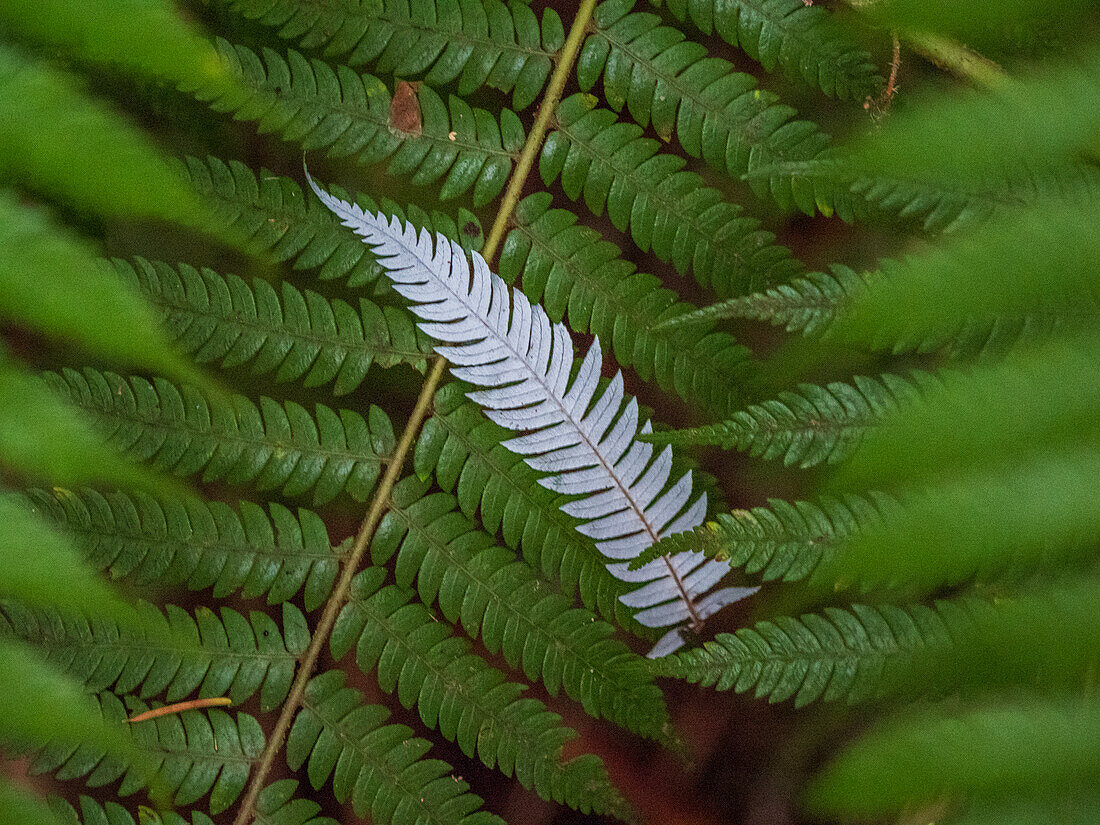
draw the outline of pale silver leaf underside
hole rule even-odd
[[[614,577],[641,585],[620,598],[628,606],[638,609],[635,618],[648,627],[695,625],[724,606],[753,592],[757,588],[726,588],[704,596],[730,569],[696,551],[655,560],[635,571],[627,563],[662,537],[696,528],[706,516],[706,495],[693,499],[690,471],[671,483],[672,453],[670,446],[655,455],[653,445],[636,440],[637,434],[651,430],[648,422],[640,424],[637,400],[624,394],[622,374],[618,373],[600,390],[602,354],[598,339],[591,346],[571,379],[575,350],[565,325],[550,322],[544,310],[492,273],[478,252],[469,259],[460,245],[380,214],[374,215],[324,192],[309,177],[309,183],[321,201],[372,248],[397,292],[410,300],[424,332],[440,343],[434,349],[450,362],[453,375],[482,389],[467,393],[493,422],[523,434],[503,444],[545,475],[539,482],[553,491],[576,497],[561,508],[582,521],[577,530],[594,540]],[[678,626],[657,643],[650,655],[666,655],[684,643]]]

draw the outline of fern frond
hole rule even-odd
[[[824,330],[853,299],[865,289],[870,273],[857,273],[844,265],[834,264],[829,267],[830,272],[813,272],[760,292],[732,298],[704,308],[667,318],[658,325],[657,329],[671,329],[723,319],[734,318],[756,320],[784,327],[787,332],[800,332],[808,337]]]
[[[268,511],[248,501],[239,503],[239,513],[222,502],[200,502],[194,498],[154,498],[145,494],[115,492],[104,495],[90,488],[73,491],[56,488],[50,491],[30,488],[25,494],[32,506],[75,537],[87,560],[95,569],[107,571],[112,579],[128,579],[138,587],[184,585],[191,590],[211,588],[219,600],[239,591],[244,599],[266,596],[267,604],[284,603],[302,590],[305,609],[312,610],[323,604],[333,586],[345,546],[332,547],[323,521],[313,512],[300,508],[296,515],[278,503],[268,504]]]
[[[164,314],[167,325],[175,335],[176,345],[202,363],[219,360],[224,368],[248,364],[254,374],[276,371],[275,381],[303,380],[304,386],[319,386],[334,380],[334,394],[343,395],[357,389],[373,362],[384,368],[403,362],[423,372],[432,348],[400,307],[380,306],[360,297],[358,309],[340,299],[328,299],[310,290],[302,292],[287,282],[281,283],[281,297],[267,281],[257,278],[249,284],[240,278],[182,264],[176,267],[139,258],[132,263],[116,259],[111,262],[111,270],[145,294]]]
[[[563,746],[578,735],[561,724],[561,718],[536,699],[523,696],[525,686],[507,681],[505,675],[471,652],[469,642],[456,636],[422,604],[413,600],[413,591],[392,585],[382,586],[387,574],[384,568],[371,567],[358,573],[354,581],[349,599],[336,620],[331,639],[332,654],[338,661],[354,646],[357,666],[366,674],[376,669],[381,689],[397,695],[405,708],[417,706],[422,722],[458,744],[464,754],[517,779],[524,787],[533,787],[543,799],[560,801],[585,813],[611,814],[630,820],[629,808],[612,785],[600,758],[586,754],[565,762],[562,755]]]
[[[128,796],[144,788],[154,786],[168,795],[174,806],[187,806],[209,794],[209,810],[214,815],[228,809],[242,792],[253,764],[257,763],[265,743],[263,732],[258,722],[246,713],[231,714],[215,709],[206,712],[186,711],[130,725],[133,740],[141,753],[140,764],[129,764],[125,760],[107,756],[101,749],[51,742],[36,755],[31,766],[32,773],[50,772],[63,781],[83,778],[90,787],[100,787],[121,780],[117,792],[119,796]],[[98,697],[102,717],[114,725],[122,725],[127,717],[149,709],[145,703],[133,697],[128,698],[126,707],[113,693],[105,692]]]
[[[772,498],[767,506],[718,514],[715,521],[709,521],[690,532],[667,537],[645,551],[631,565],[639,566],[659,556],[697,550],[750,574],[759,574],[764,581],[799,581],[809,576],[821,561],[832,557],[837,547],[861,529],[881,522],[883,512],[891,512],[897,503],[883,493],[871,492],[864,497],[848,494],[843,501],[825,496],[819,505],[804,501],[788,502]]]
[[[817,158],[831,142],[813,123],[793,119],[795,110],[778,102],[775,95],[761,90],[752,76],[737,72],[729,62],[708,56],[706,47],[688,40],[678,29],[661,25],[659,17],[648,13],[629,13],[636,0],[606,0],[594,14],[595,31],[588,36],[577,62],[577,78],[582,90],[591,89],[602,74],[605,99],[613,110],[621,111],[624,105],[640,127],[652,126],[660,138],[667,141],[675,135],[685,153],[722,170],[736,179],[759,167]],[[774,198],[784,209],[796,206],[811,216],[820,208],[828,209],[827,193],[816,192],[795,175],[775,175],[766,178],[754,177],[748,182],[759,196]]]
[[[441,489],[453,493],[462,513],[473,520],[476,516],[489,535],[500,533],[506,546],[521,551],[529,565],[559,583],[570,598],[577,592],[585,606],[631,632],[646,634],[646,629],[633,620],[632,612],[618,599],[629,588],[606,569],[593,541],[575,530],[580,521],[559,509],[564,498],[537,483],[538,475],[520,456],[501,445],[507,436],[504,429],[483,416],[479,406],[465,398],[462,386],[452,382],[438,391],[433,400],[434,414],[424,425],[414,450],[413,467],[421,480],[434,476]]]
[[[184,165],[192,186],[205,201],[213,206],[225,223],[241,233],[257,250],[267,250],[279,261],[294,261],[294,269],[319,268],[319,277],[323,280],[347,277],[349,288],[374,282],[382,271],[370,250],[344,232],[331,212],[306,197],[296,181],[262,170],[259,176],[239,161],[226,163],[212,156],[205,161],[187,156]],[[357,202],[370,211],[377,209],[444,235],[468,249],[480,249],[483,240],[480,222],[475,215],[462,207],[457,210],[458,222],[446,214],[434,211],[429,214],[412,205],[405,210],[386,198],[376,202],[361,195]]]
[[[315,418],[295,402],[278,403],[262,397],[258,406],[241,396],[210,399],[188,385],[177,386],[158,378],[151,382],[136,376],[127,378],[87,368],[82,372],[66,369],[62,375],[48,373],[44,376],[50,387],[93,415],[111,445],[138,460],[149,461],[156,468],[184,476],[202,471],[204,480],[224,479],[231,484],[254,483],[261,490],[281,488],[284,495],[293,496],[312,490],[314,503],[325,503],[344,491],[357,500],[367,500],[384,461],[394,446],[395,438],[388,418],[380,408],[371,406],[367,419],[350,410],[335,411],[317,404]]]
[[[680,22],[689,18],[706,35],[714,33],[733,46],[738,46],[770,72],[778,65],[793,79],[799,79],[833,97],[861,101],[880,92],[884,84],[868,53],[856,43],[822,6],[809,5],[802,0],[663,0],[663,3]],[[650,0],[660,5],[662,0]]]
[[[250,49],[218,40],[219,52],[246,89],[244,93],[224,92],[224,87],[194,91],[197,98],[208,100],[214,110],[234,113],[236,119],[257,120],[260,133],[280,132],[286,140],[298,143],[306,151],[327,147],[330,157],[355,156],[361,164],[374,164],[390,158],[387,173],[423,186],[444,178],[439,197],[444,200],[471,191],[474,205],[485,205],[500,193],[511,171],[514,158],[526,139],[519,118],[508,109],[502,110],[500,122],[484,110],[471,108],[458,97],[450,97],[449,106],[429,87],[422,84],[417,91],[423,124],[421,134],[406,134],[390,127],[391,93],[378,77],[357,74],[343,65],[335,69],[323,62],[289,50],[286,60],[270,49],[264,49],[262,60]]]
[[[900,713],[880,724],[837,758],[812,783],[808,794],[813,811],[863,818],[883,817],[950,796],[994,802],[1012,797],[1049,799],[1076,792],[1094,793],[1098,774],[1096,742],[1100,741],[1100,704],[1095,697],[1028,696],[1010,702],[967,708],[961,711],[948,707],[918,707]]]
[[[427,741],[413,736],[410,728],[399,724],[384,724],[390,712],[381,706],[365,704],[362,693],[344,686],[346,677],[341,671],[330,671],[315,677],[308,683],[300,712],[296,716],[286,741],[287,763],[294,771],[305,765],[312,786],[317,790],[332,776],[334,796],[342,803],[350,799],[355,813],[380,825],[412,825],[419,822],[434,825],[503,825],[501,818],[480,809],[482,800],[468,791],[469,785],[453,774],[451,766],[439,760],[423,758],[430,746]]]
[[[505,280],[519,285],[530,301],[541,304],[553,323],[567,319],[573,331],[593,334],[612,345],[616,359],[624,367],[632,367],[644,381],[655,381],[664,391],[676,391],[685,400],[726,416],[736,409],[750,370],[749,353],[728,334],[715,332],[703,324],[678,332],[654,333],[653,328],[665,317],[691,311],[691,306],[678,301],[675,293],[662,287],[659,278],[635,271],[634,265],[621,258],[621,250],[588,227],[576,224],[576,217],[566,210],[551,209],[549,193],[535,193],[519,203],[513,219],[516,226],[503,245],[498,267]]]
[[[777,703],[793,697],[796,708],[819,699],[854,703],[876,698],[897,688],[897,673],[917,654],[950,646],[955,631],[969,623],[969,605],[939,602],[936,606],[854,605],[849,609],[827,608],[821,613],[765,621],[731,634],[721,634],[701,647],[681,652],[657,661],[654,666],[662,675],[680,678],[719,690],[753,691],[755,696]]]
[[[342,57],[342,62],[353,67],[373,62],[376,73],[401,77],[422,76],[425,83],[438,89],[457,80],[457,93],[465,98],[485,85],[512,94],[512,108],[518,111],[532,104],[544,87],[565,37],[561,19],[553,9],[543,10],[541,24],[532,9],[521,3],[506,4],[498,0],[458,3],[439,0],[410,4],[405,0],[374,0],[365,4],[356,0],[319,4],[288,0],[222,0],[245,17],[279,29],[278,34],[285,39],[298,41],[303,48],[322,49],[326,57]]]
[[[955,232],[978,224],[996,214],[1051,201],[1063,200],[1083,202],[1100,195],[1100,170],[1087,166],[1047,169],[1040,173],[974,182],[955,180],[931,181],[898,172],[878,171],[871,173],[839,152],[824,152],[816,158],[762,163],[744,173],[744,179],[755,188],[788,179],[815,195],[823,214],[835,215],[850,223],[883,214],[894,214],[907,219],[919,219],[927,232]]]
[[[613,637],[613,628],[544,584],[528,565],[516,559],[512,552],[495,545],[491,537],[455,509],[454,497],[444,493],[424,494],[426,485],[410,477],[394,487],[390,509],[378,528],[371,546],[372,561],[380,566],[396,556],[395,573],[398,586],[415,587],[424,604],[437,602],[446,620],[461,624],[467,634],[480,640],[491,653],[501,652],[511,667],[521,667],[528,679],[542,681],[551,696],[563,690],[573,700],[581,703],[588,714],[605,718],[641,735],[665,739],[668,734],[668,714],[662,697],[642,659]]]
[[[0,601],[0,631],[33,644],[39,650],[93,693],[111,689],[117,696],[137,692],[144,698],[165,694],[165,702],[179,702],[197,690],[200,698],[227,695],[238,705],[260,690],[261,709],[267,711],[279,706],[287,697],[298,656],[308,647],[309,631],[302,613],[290,603],[283,603],[283,633],[267,613],[251,610],[247,618],[238,612],[223,606],[220,617],[208,608],[199,607],[193,616],[175,605],[166,605],[166,616],[156,606],[144,601],[136,602],[137,622],[128,626],[103,618],[88,619],[76,613],[51,609],[28,610],[17,603]]]
[[[850,457],[869,430],[879,425],[885,416],[918,399],[927,388],[939,385],[931,374],[914,372],[909,379],[885,373],[879,379],[857,376],[852,383],[834,382],[824,386],[803,384],[795,391],[782,392],[777,399],[750,406],[726,421],[695,428],[655,432],[643,436],[646,441],[677,446],[708,445],[748,452],[752,456],[767,459],[782,458],[785,466],[811,467],[823,463],[836,463]]]
[[[526,456],[531,467],[550,474],[539,482],[559,493],[589,496],[563,505],[568,513],[587,519],[579,529],[596,540],[601,553],[615,561],[607,567],[617,578],[645,584],[622,598],[627,605],[640,608],[634,619],[647,626],[665,627],[689,620],[695,627],[710,614],[754,591],[742,588],[724,588],[701,599],[722,577],[726,570],[699,554],[684,554],[675,562],[663,560],[634,572],[618,559],[628,560],[662,536],[697,526],[706,512],[706,494],[689,504],[693,491],[690,471],[669,486],[672,463],[671,448],[653,458],[652,447],[636,440],[636,434],[650,430],[648,422],[640,426],[637,400],[624,397],[621,372],[606,385],[597,401],[602,355],[598,340],[590,347],[572,382],[573,347],[565,326],[550,323],[545,311],[490,272],[482,256],[474,253],[472,274],[465,255],[459,246],[378,215],[371,215],[320,190],[310,181],[318,197],[380,253],[398,292],[416,303],[410,308],[424,320],[420,328],[441,342],[435,350],[454,364],[454,376],[486,388],[469,394],[497,424],[527,433],[504,443],[507,448]],[[674,630],[657,645],[679,643]]]
[[[51,800],[53,808],[67,825],[213,825],[213,821],[200,811],[192,812],[190,821],[174,811],[153,811],[147,808],[141,810],[139,823],[126,809],[114,802],[101,803],[83,794],[79,798],[80,814],[67,802],[56,798]],[[322,807],[312,800],[292,798],[298,786],[297,780],[285,779],[273,782],[261,791],[257,800],[255,822],[261,825],[339,825],[335,819],[317,815]]]
[[[628,231],[639,248],[673,264],[682,275],[693,272],[696,279],[722,297],[739,294],[786,280],[803,269],[787,248],[775,243],[775,235],[760,228],[759,220],[744,215],[742,208],[726,201],[718,190],[704,186],[700,175],[683,169],[687,162],[679,155],[659,153],[660,142],[644,136],[641,126],[619,122],[615,112],[596,108],[593,96],[578,93],[560,102],[556,114],[556,129],[549,134],[541,152],[538,169],[547,186],[560,177],[564,192],[574,200],[581,198],[594,214],[601,215],[605,207],[613,224],[622,231]]]

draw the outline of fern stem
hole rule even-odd
[[[505,233],[508,222],[520,199],[523,187],[532,168],[559,102],[584,38],[596,4],[596,0],[584,0],[580,4],[544,98],[540,103],[538,113],[503,197],[502,202],[482,252],[484,259],[491,261]]]
[[[946,37],[930,33],[909,31],[904,35],[912,48],[935,64],[951,72],[957,76],[970,81],[986,90],[995,89],[1010,78],[1000,65],[970,48]]]
[[[390,495],[429,409],[447,364],[445,359],[437,357],[422,387],[415,406],[384,474],[341,572],[341,576],[325,606],[309,645],[302,657],[292,686],[234,819],[234,825],[247,825],[253,818],[258,797],[284,743],[295,715],[304,700],[305,692],[323,647],[327,643],[339,611],[348,598],[352,582],[375,531],[390,503]],[[519,201],[523,186],[531,170],[571,72],[596,4],[596,0],[582,0],[536,118],[509,182],[482,253],[486,260],[492,260],[503,238],[508,221]]]

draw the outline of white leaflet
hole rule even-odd
[[[609,560],[608,571],[621,580],[643,584],[621,598],[626,605],[640,609],[636,620],[649,627],[695,624],[724,605],[755,592],[755,588],[727,588],[698,601],[730,568],[697,552],[658,559],[632,572],[627,563],[662,537],[692,529],[702,523],[707,508],[704,494],[691,503],[692,484],[690,472],[669,484],[673,454],[669,446],[655,456],[653,446],[636,440],[637,433],[650,431],[648,422],[639,427],[637,401],[625,396],[620,372],[598,393],[602,362],[599,340],[594,341],[570,382],[574,352],[569,332],[562,323],[552,324],[542,309],[490,271],[484,259],[474,251],[472,268],[464,250],[456,243],[378,214],[372,215],[321,190],[306,172],[309,184],[324,204],[371,246],[397,291],[411,301],[422,330],[439,342],[434,349],[451,363],[454,376],[485,389],[468,393],[490,419],[504,427],[525,433],[503,443],[538,471],[548,473],[539,483],[557,492],[581,496],[561,508],[584,522],[578,527]],[[649,655],[667,655],[684,643],[680,634],[672,630]]]

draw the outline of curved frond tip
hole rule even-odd
[[[577,531],[594,539],[614,577],[642,585],[621,597],[624,604],[639,610],[635,618],[646,627],[697,626],[709,615],[754,590],[730,587],[704,596],[729,569],[694,552],[657,560],[637,570],[629,570],[629,561],[660,538],[695,528],[706,515],[706,495],[693,499],[691,472],[670,483],[672,451],[667,447],[659,453],[636,437],[652,430],[648,422],[640,423],[638,401],[625,396],[620,372],[598,394],[603,354],[597,338],[570,379],[575,355],[566,326],[551,323],[545,311],[493,274],[482,257],[474,253],[472,270],[463,249],[440,235],[435,237],[329,195],[308,179],[321,201],[372,247],[398,292],[412,301],[423,331],[438,342],[434,350],[450,360],[454,376],[485,389],[469,392],[491,420],[509,429],[526,433],[503,443],[509,449],[524,456],[530,467],[547,474],[539,483],[556,492],[578,497],[561,506],[562,510],[583,520]],[[682,644],[677,628],[661,639],[651,655],[668,653]]]

